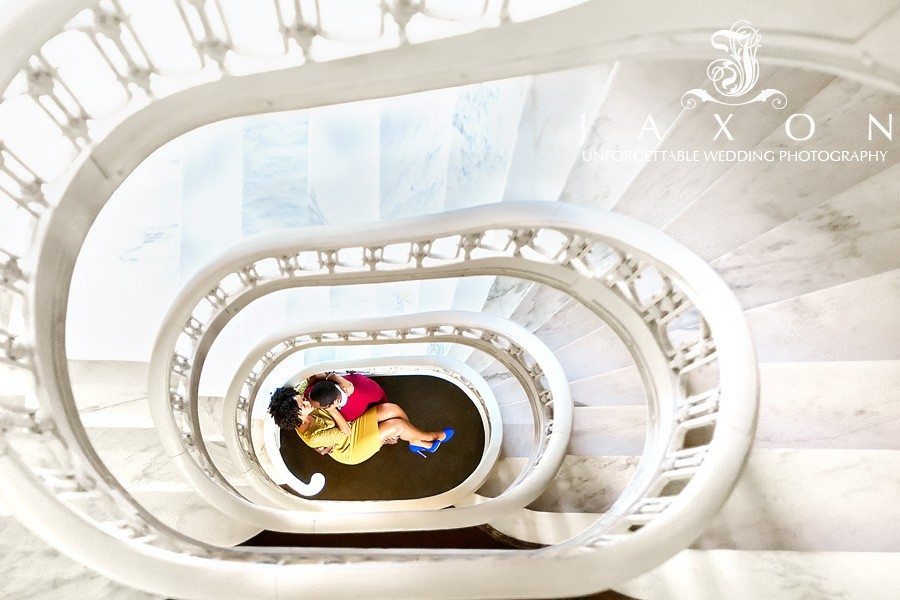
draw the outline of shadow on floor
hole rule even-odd
[[[312,499],[321,500],[399,500],[432,496],[455,488],[473,472],[483,455],[485,434],[480,415],[468,396],[453,383],[428,375],[373,377],[385,390],[389,402],[397,403],[406,411],[414,425],[425,430],[438,430],[448,426],[456,429],[455,437],[435,453],[424,458],[410,452],[405,442],[385,446],[371,458],[359,465],[343,465],[328,457],[321,456],[302,442],[295,432],[281,430],[281,454],[289,470],[301,480],[308,481],[313,473],[320,472],[326,477],[325,489]]]

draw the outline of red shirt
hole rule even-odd
[[[354,391],[349,397],[346,404],[338,410],[344,418],[349,422],[354,420],[361,416],[372,404],[378,403],[386,399],[386,395],[384,391],[375,381],[364,375],[356,373],[352,373],[342,376],[347,380],[354,385]],[[304,395],[309,399],[309,391],[312,386],[308,386]]]

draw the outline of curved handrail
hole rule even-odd
[[[478,472],[470,475],[473,484],[457,486],[447,497],[446,505],[458,503],[470,489],[477,489],[487,476],[499,453],[502,435],[500,410],[489,385],[476,371],[464,363],[446,356],[386,356],[359,360],[330,361],[305,367],[283,385],[292,385],[317,372],[351,370],[369,375],[400,375],[425,374],[445,380],[460,388],[469,398],[480,414],[485,432],[485,448]],[[240,397],[240,390],[246,379],[239,370],[228,391],[238,388],[236,394],[227,394],[223,406],[223,431],[230,458],[239,466],[237,470],[245,476],[245,482],[284,509],[309,509],[308,504],[297,503],[297,496],[286,495],[279,485],[287,485],[303,496],[313,496],[322,490],[315,481],[305,484],[296,479],[285,466],[277,445],[269,446],[269,438],[254,439],[252,420],[263,420],[265,425],[277,433],[277,427],[266,412],[266,406],[254,403],[265,378],[260,374],[248,397]],[[280,477],[268,473],[259,458],[260,451],[264,451]],[[274,357],[271,365],[272,369],[288,356]],[[397,509],[392,501],[383,505],[382,510]]]
[[[708,32],[679,30],[677,22],[633,23],[626,12],[615,18],[619,5],[596,1],[563,16],[507,27],[502,35],[480,35],[433,44],[431,57],[450,56],[448,64],[468,64],[464,80],[456,68],[441,70],[417,52],[381,53],[376,61],[361,59],[342,62],[340,68],[309,65],[276,75],[225,79],[170,99],[155,100],[106,135],[84,130],[85,121],[78,115],[60,126],[61,137],[86,147],[62,177],[51,185],[5,146],[1,171],[21,177],[22,184],[8,197],[32,217],[37,230],[25,236],[36,254],[6,251],[0,255],[0,292],[25,293],[31,310],[26,330],[8,332],[0,345],[0,360],[33,378],[44,409],[25,408],[20,416],[3,412],[0,469],[5,477],[0,493],[22,521],[65,552],[112,577],[158,593],[186,597],[218,596],[225,586],[234,597],[315,593],[319,598],[334,597],[333,589],[311,585],[322,572],[342,574],[341,597],[368,596],[373,577],[383,577],[382,592],[403,595],[405,581],[422,567],[400,553],[386,552],[379,558],[306,550],[316,564],[290,564],[304,559],[271,552],[254,553],[205,547],[155,522],[130,500],[119,498],[102,510],[115,534],[100,519],[82,514],[73,500],[95,493],[107,499],[121,491],[105,470],[97,469],[75,413],[65,360],[65,307],[75,256],[92,221],[119,182],[156,147],[192,126],[227,116],[384,95],[583,64],[606,57],[637,55],[676,42],[681,34],[705,46]],[[731,486],[718,478],[716,467],[724,465],[728,474],[746,453],[746,444],[733,444],[751,430],[755,417],[756,378],[748,332],[733,297],[712,272],[696,266],[684,286],[699,308],[708,289],[711,314],[704,313],[714,347],[723,387],[713,395],[719,403],[699,401],[682,406],[687,413],[705,410],[718,421],[711,443],[703,450],[665,456],[660,474],[675,478],[692,475],[683,492],[643,528],[630,534],[608,536],[595,530],[572,542],[578,551],[563,547],[550,563],[532,552],[520,552],[510,561],[490,561],[486,566],[498,587],[485,590],[481,576],[467,583],[449,575],[459,568],[474,573],[487,552],[453,556],[440,553],[443,568],[432,574],[435,589],[447,584],[445,596],[509,596],[500,582],[513,581],[536,597],[591,592],[652,566],[688,542]],[[808,11],[822,12],[819,6],[777,11],[762,1],[751,9],[780,17],[781,25],[743,14],[765,28],[816,32],[788,38],[778,59],[783,64],[819,66],[830,60],[832,72],[853,75],[895,91],[896,66],[868,59],[880,52],[864,53],[866,24],[848,37],[825,26]],[[57,472],[49,474],[21,461],[8,439],[14,433],[57,446],[61,457]],[[0,33],[5,44],[13,30],[14,57],[40,46],[49,34],[45,27],[11,30],[33,6],[20,1],[21,11],[0,14]],[[638,244],[672,274],[698,260],[675,243],[658,240],[650,246]],[[670,18],[718,26],[729,19],[716,7],[689,7]],[[638,43],[609,44],[610,29],[597,30],[597,23],[609,23]],[[5,88],[20,65],[5,60],[0,67],[0,87]],[[408,74],[403,81],[379,80],[389,62],[393,71]],[[202,115],[171,109],[193,104],[210,109]],[[76,3],[66,1],[35,13],[39,18]],[[579,582],[554,575],[575,569],[585,575]],[[367,568],[362,577],[351,576],[362,560]],[[182,114],[176,122],[156,118],[161,114]],[[141,101],[125,109],[125,116],[143,106]],[[146,578],[148,568],[166,576]],[[532,45],[536,39],[545,46],[539,52]],[[216,101],[196,103],[198,96]],[[861,5],[860,15],[872,7]]]
[[[627,217],[544,203],[504,203],[378,225],[313,228],[262,235],[243,241],[201,272],[185,287],[168,314],[156,344],[151,370],[154,417],[161,432],[171,431],[164,443],[170,454],[180,457],[185,453],[165,390],[178,390],[188,407],[194,402],[204,359],[219,330],[244,306],[270,292],[295,286],[388,281],[483,274],[514,275],[553,285],[573,295],[607,321],[625,341],[649,386],[651,434],[639,472],[624,496],[601,520],[599,529],[606,535],[642,527],[671,506],[675,497],[658,497],[668,479],[690,480],[694,472],[661,468],[668,456],[680,466],[686,457],[672,453],[685,447],[684,431],[712,428],[721,417],[717,396],[727,383],[695,393],[688,391],[693,372],[722,366],[716,349],[731,342],[714,339],[710,318],[723,310],[703,303],[703,296],[687,282],[704,264],[687,252],[680,268],[636,248],[665,239],[661,234]],[[700,325],[689,345],[671,339],[669,325],[692,312]],[[755,415],[754,387],[733,392],[744,400],[745,417]],[[754,375],[752,346],[732,350]],[[693,461],[702,461],[709,445],[685,451]],[[659,280],[655,295],[643,292],[641,283],[654,279]],[[736,479],[744,459],[721,471]],[[749,438],[742,440],[732,439],[735,448],[749,447]],[[729,327],[740,341],[740,321]],[[720,297],[723,307],[730,293],[726,287]],[[653,489],[652,503],[643,498]]]
[[[214,328],[190,316],[188,330],[194,352],[172,359],[172,339],[179,348],[186,348],[179,319],[166,319],[158,337],[150,365],[151,413],[167,454],[174,459],[183,475],[207,501],[231,516],[271,530],[303,532],[386,531],[404,529],[448,529],[481,524],[529,504],[544,490],[561,466],[571,431],[572,403],[564,371],[555,356],[535,336],[517,324],[483,314],[460,311],[445,311],[346,321],[282,330],[256,347],[240,367],[228,391],[225,410],[232,413],[240,408],[241,395],[246,403],[245,414],[252,409],[257,384],[268,375],[276,365],[291,354],[320,345],[360,345],[435,342],[459,343],[488,351],[508,368],[526,392],[534,415],[536,443],[525,468],[515,482],[499,496],[479,504],[444,508],[466,498],[484,482],[499,454],[500,430],[495,425],[479,465],[456,489],[427,498],[387,501],[317,501],[295,498],[287,505],[291,510],[261,506],[245,499],[224,477],[206,452],[197,413],[197,390],[206,353],[236,307],[223,295],[216,314],[223,317]],[[197,288],[190,285],[171,311],[177,311]],[[225,427],[226,440],[238,435],[233,429]],[[492,416],[499,424],[499,407]]]
[[[640,367],[649,374],[651,402],[675,417],[669,426],[657,417],[659,440],[646,449],[637,480],[645,481],[619,500],[619,519],[594,527],[570,544],[514,554],[515,558],[483,565],[501,582],[506,576],[527,586],[535,596],[587,592],[627,578],[659,562],[686,545],[724,501],[735,482],[748,451],[755,424],[757,377],[750,336],[739,305],[717,275],[696,256],[649,226],[620,215],[599,213],[562,205],[508,203],[442,215],[432,220],[403,220],[381,243],[397,241],[412,230],[425,237],[448,226],[476,231],[497,222],[514,235],[508,247],[466,241],[468,255],[483,251],[505,255],[478,258],[495,269],[512,257],[518,259],[536,250],[534,265],[545,283],[558,283],[607,319],[633,350],[641,346],[649,355],[635,355]],[[210,550],[181,541],[166,528],[151,528],[152,536],[133,534],[130,540],[96,534],[90,546],[58,534],[53,526],[36,524],[31,508],[39,506],[75,532],[85,530],[69,520],[78,518],[48,489],[25,475],[28,468],[6,453],[0,467],[20,488],[2,488],[9,503],[35,530],[71,554],[99,569],[110,569],[105,559],[113,553],[146,561],[172,572],[185,556],[215,556],[213,560],[199,559],[195,581],[207,581],[221,568],[251,574],[257,565],[237,565],[244,555],[223,549]],[[701,338],[684,348],[667,340],[666,323],[690,308],[702,314]],[[710,395],[688,396],[685,379],[693,371],[712,365],[718,367]],[[554,259],[533,244],[542,237],[524,234],[536,228],[569,232]],[[484,552],[450,553],[425,551],[419,554],[440,556],[444,569],[473,569]],[[710,444],[684,451],[683,430],[708,425],[711,418],[715,425]],[[664,284],[658,295],[641,301],[637,283],[650,270],[658,271]],[[43,342],[26,359],[43,378],[52,358]],[[379,573],[379,561],[398,557],[396,551],[364,556],[366,581]],[[687,482],[680,492],[665,503],[658,501],[659,483],[671,480]],[[297,568],[280,570],[281,581],[291,586],[315,572]],[[574,586],[547,583],[576,568],[586,576]],[[315,230],[304,233],[310,243],[328,247],[334,232]],[[145,585],[127,568],[106,571],[135,585]],[[492,596],[494,592],[457,585],[452,594]],[[241,264],[254,259],[239,248],[221,260]],[[331,566],[349,578],[354,563],[342,557]],[[263,251],[281,256],[279,244],[297,241],[275,237]],[[341,592],[365,594],[364,586],[350,583]],[[395,563],[391,577],[410,572],[404,563]],[[41,502],[25,502],[21,491],[39,495]],[[384,235],[385,231],[367,231],[358,240]],[[335,554],[305,549],[319,560]],[[50,290],[42,276],[37,278],[37,291]],[[52,418],[62,428],[72,426],[67,419]],[[393,578],[385,590],[404,589]],[[263,560],[272,554],[255,553],[250,560]],[[535,559],[554,552],[552,562]],[[616,325],[626,319],[634,331]],[[257,593],[269,584],[263,575]],[[525,274],[520,267],[505,273]],[[294,560],[281,555],[275,562]],[[499,588],[495,595],[510,595]]]

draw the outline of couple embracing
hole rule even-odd
[[[393,444],[400,440],[408,441],[410,451],[425,457],[427,453],[433,453],[453,436],[455,430],[448,428],[434,432],[425,432],[411,424],[405,411],[398,405],[386,402],[386,394],[378,383],[362,374],[352,373],[341,375],[333,372],[314,374],[295,387],[280,387],[272,395],[269,406],[269,412],[279,427],[294,430],[307,445],[343,464],[359,464],[374,455],[385,444]]]

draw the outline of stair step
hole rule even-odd
[[[613,74],[605,100],[590,126],[580,152],[573,163],[564,188],[559,199],[564,202],[604,209],[612,207],[644,166],[645,162],[634,160],[610,160],[597,157],[604,152],[640,152],[653,150],[659,142],[652,133],[646,132],[641,136],[648,115],[652,115],[663,131],[683,113],[681,98],[685,90],[698,87],[704,78],[706,65],[699,61],[683,60],[663,65],[657,62],[620,61]]]
[[[69,360],[68,365],[72,387],[77,407],[81,411],[106,407],[130,401],[146,400],[148,396],[149,362],[113,360]]]
[[[898,358],[897,351],[900,346],[900,313],[896,310],[895,301],[900,295],[900,270],[895,270],[746,311],[758,359],[763,362],[868,360],[888,360]]]
[[[894,524],[900,520],[900,489],[896,484],[896,475],[900,470],[900,450],[865,450],[753,449],[743,475],[722,510],[712,518],[706,530],[692,547],[700,549],[731,549],[753,551],[785,550],[792,551],[856,551],[877,552],[898,550]],[[608,510],[635,471],[639,457],[567,457],[560,472],[547,490],[527,508],[549,512],[574,512],[601,513]],[[502,459],[479,494],[494,496],[513,480],[525,459]]]
[[[112,581],[59,552],[11,517],[2,517],[0,521],[0,554],[3,558],[4,576],[0,585],[0,597],[21,599],[62,600],[73,598],[102,598],[106,600],[162,600],[161,597],[134,590]]]
[[[514,539],[526,542],[545,545],[561,543],[579,534],[595,523],[603,514],[597,514],[576,512],[566,513],[549,513],[526,509],[522,509],[492,521],[488,524],[501,533]]]
[[[849,600],[895,600],[897,592],[898,555],[894,552],[808,552],[784,551],[684,550],[662,565],[626,583],[615,587],[616,591],[641,600],[720,600],[724,597],[734,600],[756,600],[762,598],[784,600],[822,600],[839,598]]]
[[[900,165],[894,165],[739,247],[712,263],[736,294],[744,307],[751,308],[779,301],[881,273],[900,267],[900,257],[895,249],[900,246],[900,219],[894,207],[900,192]]]
[[[88,428],[155,429],[155,424],[151,416],[147,398],[108,405],[102,408],[84,410],[80,412],[82,424]],[[210,441],[223,441],[222,426],[222,409],[223,397],[201,396],[198,401],[199,417],[204,439]]]
[[[588,122],[592,122],[604,99],[612,70],[609,65],[594,65],[587,67],[544,74],[535,76],[524,105],[507,176],[503,200],[521,201],[525,200],[552,201],[557,200],[581,145],[581,115],[585,115]]]
[[[896,160],[891,153],[895,143],[876,133],[871,141],[867,140],[868,114],[884,119],[896,108],[896,96],[850,80],[835,80],[807,103],[800,111],[816,118],[815,149],[840,150],[861,148],[870,151],[886,151],[891,158],[882,161],[863,161],[844,165],[825,162],[782,161],[762,164],[751,161],[738,163],[701,194],[663,229],[709,262],[795,217],[877,173]],[[782,127],[778,127],[754,150],[809,150],[811,141],[795,141],[789,138]]]
[[[567,450],[568,454],[578,456],[620,455],[636,455],[642,453],[647,429],[647,410],[644,405],[627,406],[575,407],[573,418],[573,429]],[[511,457],[525,457],[530,454],[534,441],[534,427],[531,420],[531,410],[527,402],[514,405],[518,410],[514,414],[511,410],[512,406],[506,406],[503,414],[504,422],[502,445],[502,456]]]
[[[775,110],[768,104],[748,105],[728,123],[728,127],[734,138],[731,142],[723,134],[714,139],[719,127],[713,114],[719,113],[723,119],[728,116],[719,104],[706,103],[684,112],[674,125],[658,120],[656,124],[664,137],[655,149],[664,151],[705,150],[751,150],[771,133],[781,131],[787,114],[801,107],[833,80],[832,76],[807,70],[771,66],[762,74],[758,83],[760,89],[771,88],[783,91],[790,103],[785,111]],[[727,162],[707,162],[699,169],[697,163],[668,161],[648,162],[614,206],[615,211],[634,217],[660,229],[735,165]],[[700,70],[698,79],[702,80],[704,73]],[[710,220],[707,225],[719,222]],[[760,163],[752,163],[755,168]]]
[[[378,187],[380,198],[380,219],[392,219],[439,212],[444,205],[444,192],[447,182],[453,116],[459,91],[451,88],[378,100],[380,110],[378,155],[379,165]]]
[[[524,102],[531,85],[532,77],[520,77],[460,88],[454,113],[447,173],[444,206],[444,210],[453,210],[479,204],[497,202],[502,196]]]
[[[582,122],[591,123],[602,105],[617,68],[603,65],[587,67],[535,76],[524,105],[508,170],[503,200],[555,201],[559,198],[573,164],[577,161],[584,135]],[[531,282],[512,277],[497,277],[479,310],[488,314],[506,317],[514,310],[531,286]]]
[[[565,457],[559,473],[548,485],[539,497],[526,508],[530,510],[545,512],[569,512],[602,513],[608,510],[624,490],[637,468],[640,456],[574,456],[570,455]],[[484,485],[477,491],[479,495],[495,497],[504,491],[516,478],[528,460],[524,458],[501,458],[496,464]]]
[[[193,491],[182,492],[168,491],[145,491],[139,490],[132,493],[135,499],[166,525],[188,536],[213,545],[228,547],[237,545],[259,533],[262,529],[231,517],[213,507]]]
[[[761,363],[760,368],[761,391],[756,446],[764,448],[786,448],[900,449],[900,421],[897,417],[892,395],[900,386],[900,360],[863,362]],[[591,405],[599,408],[618,405],[637,405],[643,409],[645,398],[643,388],[635,366],[572,382],[571,389],[577,412],[585,409],[577,406]],[[504,412],[512,417],[513,407],[503,407]],[[577,418],[574,427],[580,428]]]
[[[896,333],[900,328],[900,315],[894,310],[893,299],[900,296],[900,268],[745,311],[759,362],[789,362],[890,360],[896,358],[900,342]],[[556,352],[570,380],[576,381],[625,367],[630,359],[623,345],[608,326],[604,324],[585,334],[567,334],[571,341]],[[584,315],[586,308],[568,304],[558,313],[561,322],[572,323],[576,314]],[[559,340],[559,327],[546,329],[555,343]],[[587,328],[573,324],[568,329],[584,332]],[[534,333],[543,339],[543,328]],[[877,325],[873,320],[872,314],[878,316]]]

